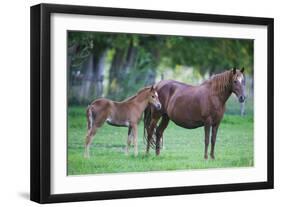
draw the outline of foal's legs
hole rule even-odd
[[[208,148],[209,144],[210,132],[210,125],[206,125],[204,126],[205,134],[205,151],[204,158],[207,159],[208,159]]]
[[[212,128],[211,143],[211,151],[210,155],[212,159],[215,159],[214,152],[214,151],[216,140],[217,133],[219,124],[215,124],[217,125],[213,125]]]
[[[105,114],[100,113],[100,115],[95,117],[95,119],[93,121],[93,125],[88,129],[86,138],[85,143],[85,151],[84,156],[85,158],[89,158],[90,156],[89,154],[90,146],[96,133],[98,128],[100,128],[104,123],[106,118],[107,117],[103,115]]]
[[[94,135],[95,135],[97,130],[97,126],[95,125],[94,125],[88,130],[85,142],[85,149],[84,156],[85,158],[89,158],[90,157],[89,153],[89,149],[91,144],[93,140]]]
[[[126,149],[125,153],[128,155],[129,153],[129,149],[131,144],[132,138],[132,128],[130,125],[128,131],[128,135]]]
[[[156,155],[159,155],[160,153],[160,143],[162,137],[162,143],[163,141],[163,133],[166,128],[167,128],[169,122],[169,118],[165,113],[162,117],[160,124],[157,128],[156,133]]]

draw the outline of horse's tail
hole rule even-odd
[[[90,104],[87,108],[86,112],[87,122],[87,126],[88,130],[92,129],[94,122],[94,117],[93,108]]]
[[[144,111],[144,118],[143,116],[144,127],[143,138],[145,143],[147,140],[147,133],[150,121],[151,120],[147,120],[152,118],[148,116],[151,114],[149,114],[150,112],[150,106],[147,106],[145,110]]]
[[[147,107],[144,112],[144,116],[143,120],[144,122],[144,129],[143,138],[144,144],[148,145],[149,143],[149,146],[153,149],[155,149],[156,144],[156,140],[155,133],[154,131],[152,137],[149,141],[148,137],[148,133],[151,121],[151,106],[147,106]]]

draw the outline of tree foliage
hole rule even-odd
[[[70,61],[68,70],[69,74],[82,74],[81,81],[88,80],[93,82],[97,80],[96,78],[87,79],[87,76],[103,76],[107,66],[108,68],[108,74],[107,81],[103,82],[104,87],[108,90],[103,90],[103,94],[95,93],[85,95],[93,99],[103,95],[112,98],[116,100],[120,100],[134,93],[140,88],[146,85],[153,84],[155,81],[159,67],[172,69],[177,74],[179,66],[185,66],[191,68],[202,76],[209,75],[234,67],[245,67],[248,74],[253,75],[253,40],[239,39],[216,38],[198,37],[174,36],[149,35],[139,34],[104,33],[98,32],[80,32],[72,31],[68,33],[68,57]],[[92,70],[85,66],[90,57],[93,57]],[[71,91],[75,83],[71,77],[69,80],[69,90]],[[88,91],[97,90],[94,85]],[[89,101],[86,96],[85,102]],[[74,92],[73,97],[77,96]],[[84,88],[83,84],[79,86]]]

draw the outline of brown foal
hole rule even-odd
[[[135,95],[121,102],[116,102],[108,99],[102,98],[96,100],[91,103],[88,107],[86,113],[87,118],[88,128],[87,134],[85,142],[85,158],[90,158],[89,149],[92,142],[94,136],[99,128],[106,122],[111,125],[115,126],[128,127],[128,134],[126,150],[126,154],[128,154],[130,144],[133,138],[134,144],[134,153],[136,157],[138,153],[137,138],[137,125],[140,119],[143,112],[148,105],[148,104],[152,104],[158,111],[161,107],[156,90],[151,86],[142,89]]]

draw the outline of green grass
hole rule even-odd
[[[143,126],[142,121],[139,125],[138,130],[139,155],[134,158],[132,146],[129,155],[125,155],[125,145],[127,137],[127,128],[110,126],[106,124],[98,130],[91,147],[91,155],[90,159],[84,159],[83,155],[84,151],[84,143],[86,132],[86,126],[85,109],[80,107],[70,107],[68,115],[68,157],[67,161],[68,175],[74,175],[104,173],[138,172],[151,171],[161,171],[191,169],[221,168],[234,167],[244,167],[253,166],[253,115],[250,113],[243,117],[237,115],[227,114],[225,115],[218,132],[217,140],[215,150],[216,160],[204,160],[203,156],[204,148],[204,131],[202,127],[197,129],[190,130],[179,127],[170,121],[170,123],[164,134],[164,149],[161,150],[160,156],[155,156],[155,151],[151,150],[148,156],[145,155],[145,146],[143,143]]]

